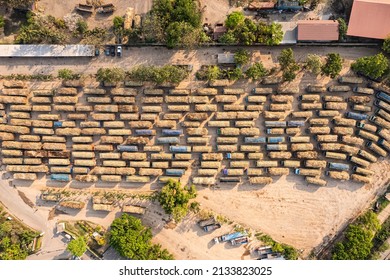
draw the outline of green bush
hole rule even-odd
[[[257,80],[267,75],[268,74],[268,70],[265,68],[261,62],[257,62],[255,63],[249,67],[245,73],[247,78],[254,79],[252,80]]]
[[[242,12],[238,11],[234,11],[228,15],[226,20],[225,21],[225,26],[229,29],[234,29],[239,25],[244,22],[245,18],[244,14]]]
[[[165,249],[161,249],[161,245],[151,243],[152,235],[150,228],[144,226],[140,219],[134,217],[126,214],[124,214],[120,217],[115,219],[111,225],[110,238],[110,244],[115,249],[116,249],[121,256],[134,260],[156,260],[160,259],[165,260],[172,260],[173,256]]]
[[[250,60],[250,52],[244,49],[241,49],[234,53],[234,59],[235,63],[239,65],[243,65],[247,64]]]
[[[214,65],[211,65],[207,67],[198,71],[196,74],[197,79],[202,80],[206,80],[211,81],[216,80],[222,78],[223,74],[221,70],[218,66]]]
[[[192,199],[196,197],[196,190],[195,186],[185,187],[181,187],[181,183],[175,180],[170,179],[157,195],[157,199],[166,213],[172,215],[175,221],[180,221],[187,214],[188,208],[188,202]]]
[[[67,250],[74,256],[81,257],[87,249],[87,245],[84,237],[77,237],[79,238],[70,241],[67,246]]]
[[[339,54],[335,53],[329,53],[326,58],[326,62],[322,67],[321,69],[323,74],[324,74],[331,77],[333,79],[338,76],[342,69],[342,66],[343,60]]]
[[[72,70],[68,69],[60,69],[58,72],[58,78],[65,80],[74,80],[79,79],[81,75],[79,74],[75,74]]]
[[[337,20],[339,24],[339,40],[341,40],[341,41],[346,39],[346,36],[348,27],[344,19],[342,18],[338,18]]]
[[[385,37],[382,47],[383,51],[384,51],[389,54],[390,54],[390,37],[389,35],[386,39]]]
[[[282,70],[283,70],[293,64],[297,64],[296,63],[294,56],[294,53],[292,49],[290,48],[289,48],[281,51],[280,55],[278,56],[278,60]]]
[[[363,57],[358,59],[353,63],[351,65],[352,70],[358,73],[360,73],[372,79],[377,79],[381,77],[387,72],[389,71],[389,63],[387,58],[381,53],[378,54],[373,56],[371,56]]]
[[[123,69],[117,68],[100,68],[97,72],[96,76],[97,80],[101,82],[116,83],[124,80],[125,76],[125,73]]]
[[[321,58],[317,55],[313,54],[309,54],[307,57],[305,64],[305,68],[315,75],[319,75],[321,72],[322,65]]]

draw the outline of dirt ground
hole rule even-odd
[[[112,26],[112,21],[115,16],[124,16],[127,8],[131,7],[135,9],[135,14],[139,14],[141,15],[147,13],[151,8],[152,4],[152,0],[134,0],[130,1],[126,0],[106,0],[104,1],[99,1],[105,4],[113,3],[116,9],[113,13],[106,15],[97,14],[96,11],[91,15],[81,14],[88,22],[90,28],[100,27],[104,28],[108,28]],[[35,10],[36,10],[44,13],[58,18],[62,18],[67,15],[76,12],[75,8],[77,4],[84,4],[93,1],[89,0],[72,0],[62,1],[44,0],[40,0],[36,3]]]

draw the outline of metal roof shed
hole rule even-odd
[[[19,45],[13,44],[15,45],[0,45],[0,57],[93,57],[95,54],[95,47],[92,45]]]

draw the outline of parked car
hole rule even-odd
[[[122,46],[117,46],[117,56],[120,57],[122,56]]]
[[[115,46],[110,46],[110,52],[111,56],[115,56]]]
[[[100,54],[100,50],[97,48],[95,48],[95,56],[99,56]]]
[[[110,55],[110,48],[108,47],[106,47],[104,53],[105,51],[105,55],[108,56]]]

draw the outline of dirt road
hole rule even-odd
[[[238,49],[237,47],[220,47],[202,48],[194,50],[171,50],[161,47],[144,47],[142,48],[124,48],[122,57],[117,57],[105,56],[102,49],[100,57],[88,58],[5,58],[0,59],[0,72],[10,74],[50,74],[57,75],[58,70],[66,68],[74,70],[76,72],[87,74],[95,74],[99,68],[106,67],[120,67],[125,69],[129,69],[138,65],[154,65],[177,64],[192,64],[195,72],[199,69],[201,65],[217,64],[216,54],[228,51],[234,51]],[[293,48],[297,61],[304,61],[307,54],[314,53],[321,55],[334,52],[339,53],[345,60],[353,60],[363,56],[372,55],[378,52],[376,48],[355,47],[357,48],[334,47],[303,47],[295,46]],[[266,66],[272,66],[276,61],[280,51],[286,48],[285,46],[280,46],[276,47],[246,47],[256,56],[260,56]]]

